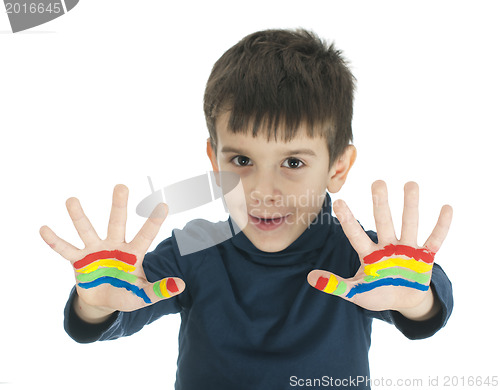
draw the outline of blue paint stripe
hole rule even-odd
[[[152,303],[147,295],[144,290],[134,285],[122,280],[107,276],[105,276],[94,280],[95,281],[84,283],[79,283],[78,286],[85,289],[93,288],[105,283],[111,284],[113,286],[119,288],[124,288],[133,293],[141,298],[148,304]]]
[[[429,287],[428,285],[424,285],[419,283],[399,278],[384,278],[370,283],[360,284],[353,287],[349,292],[346,297],[351,298],[355,295],[359,293],[363,293],[374,289],[378,287],[385,286],[401,286],[413,288],[423,291],[427,291]]]

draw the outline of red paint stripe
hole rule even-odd
[[[387,256],[400,255],[404,255],[410,258],[417,260],[421,260],[429,264],[433,262],[435,253],[432,252],[424,248],[414,248],[410,246],[402,245],[397,245],[389,244],[382,249],[373,252],[369,255],[365,256],[363,260],[365,264],[370,264],[374,263]]]
[[[328,283],[329,279],[324,277],[319,277],[315,286],[316,289],[320,290],[324,290],[324,289]]]
[[[170,278],[168,279],[167,280],[167,284],[166,282],[167,289],[171,292],[175,293],[179,291],[178,287],[174,279]]]
[[[116,259],[131,265],[135,265],[137,259],[135,255],[116,250],[110,251],[105,250],[93,253],[86,256],[82,259],[74,263],[74,268],[77,269],[83,268],[88,265],[97,260],[104,259]]]

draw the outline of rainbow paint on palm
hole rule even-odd
[[[385,257],[400,256],[405,256],[410,259],[421,260],[426,263],[431,264],[434,262],[435,253],[427,249],[423,248],[415,248],[410,246],[404,245],[400,245],[388,244],[383,249],[375,251],[370,254],[365,256],[363,260],[364,264],[372,264],[376,262]]]
[[[379,276],[379,271],[384,269],[398,267],[409,269],[417,273],[422,273],[427,272],[432,270],[432,264],[425,263],[417,261],[414,259],[409,259],[397,257],[386,258],[376,263],[365,265],[365,274],[372,276]]]
[[[357,294],[369,291],[382,286],[399,286],[408,287],[423,291],[428,291],[435,253],[423,248],[415,248],[404,245],[396,245],[390,244],[379,250],[375,251],[368,255],[363,259],[365,276],[362,283],[358,283],[348,291],[346,298],[351,298]],[[333,274],[329,278],[323,277],[319,277],[314,288],[333,295],[343,295],[347,289],[347,284],[343,281],[339,281]]]
[[[367,276],[363,279],[365,283],[359,283],[352,288],[345,297],[352,298],[355,294],[366,292],[382,286],[399,286],[413,288],[422,291],[428,291],[435,253],[423,248],[415,248],[405,245],[396,245],[390,244],[379,250],[375,251],[368,255],[362,260],[365,265],[365,272]]]
[[[137,281],[137,276],[130,273],[134,271],[137,260],[135,255],[116,250],[112,251],[103,250],[88,255],[73,264],[77,274],[78,286],[85,289],[93,288],[103,284],[109,284],[115,287],[124,288],[141,298],[148,304],[152,303],[144,290],[133,284]]]
[[[74,263],[74,268],[79,269],[83,268],[96,261],[96,260],[107,259],[116,259],[122,262],[126,263],[130,265],[135,265],[137,259],[135,255],[124,252],[117,250],[110,251],[104,250],[98,252],[92,253],[86,256],[82,259]]]
[[[90,273],[96,271],[100,267],[115,268],[127,272],[133,272],[135,269],[135,267],[117,260],[111,259],[100,259],[77,271],[80,273]]]

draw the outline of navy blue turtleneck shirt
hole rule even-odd
[[[216,240],[218,232],[227,231],[228,222],[213,223],[202,220],[191,221],[182,231],[175,230],[173,235],[159,244],[157,248],[146,255],[143,265],[148,281],[153,282],[169,276],[178,276],[186,282],[186,289],[182,294],[137,311],[116,313],[104,324],[90,325],[80,321],[72,308],[74,288],[65,310],[65,329],[72,338],[79,342],[115,339],[133,334],[165,314],[180,313],[181,320],[176,390],[220,389],[271,389],[275,390],[295,388],[308,378],[325,387],[345,388],[353,387],[352,378],[369,377],[368,350],[369,352],[372,318],[378,318],[394,324],[407,337],[413,339],[429,337],[446,324],[453,307],[451,283],[439,265],[434,265],[431,286],[443,309],[429,321],[414,322],[393,311],[371,312],[335,296],[330,296],[311,287],[305,279],[312,269],[325,269],[346,278],[353,276],[360,265],[359,258],[347,239],[338,221],[331,213],[331,201],[328,193],[321,213],[297,240],[281,252],[269,253],[258,250],[242,232],[218,244],[210,246],[209,240]],[[183,238],[206,243],[206,249],[181,257],[176,240],[180,232]],[[376,241],[375,232],[367,232],[372,240]],[[357,388],[370,388],[362,383],[358,383]]]

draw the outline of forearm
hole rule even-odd
[[[402,314],[402,315],[411,320],[418,321],[424,321],[429,319],[433,317],[440,311],[441,307],[439,300],[435,298],[435,294],[432,288],[429,288],[426,293],[423,301],[417,306],[413,308],[402,309],[398,311]]]
[[[73,302],[73,307],[75,312],[81,320],[91,324],[98,324],[104,322],[110,318],[114,311],[106,308],[94,306],[89,305],[76,294],[75,298]]]

